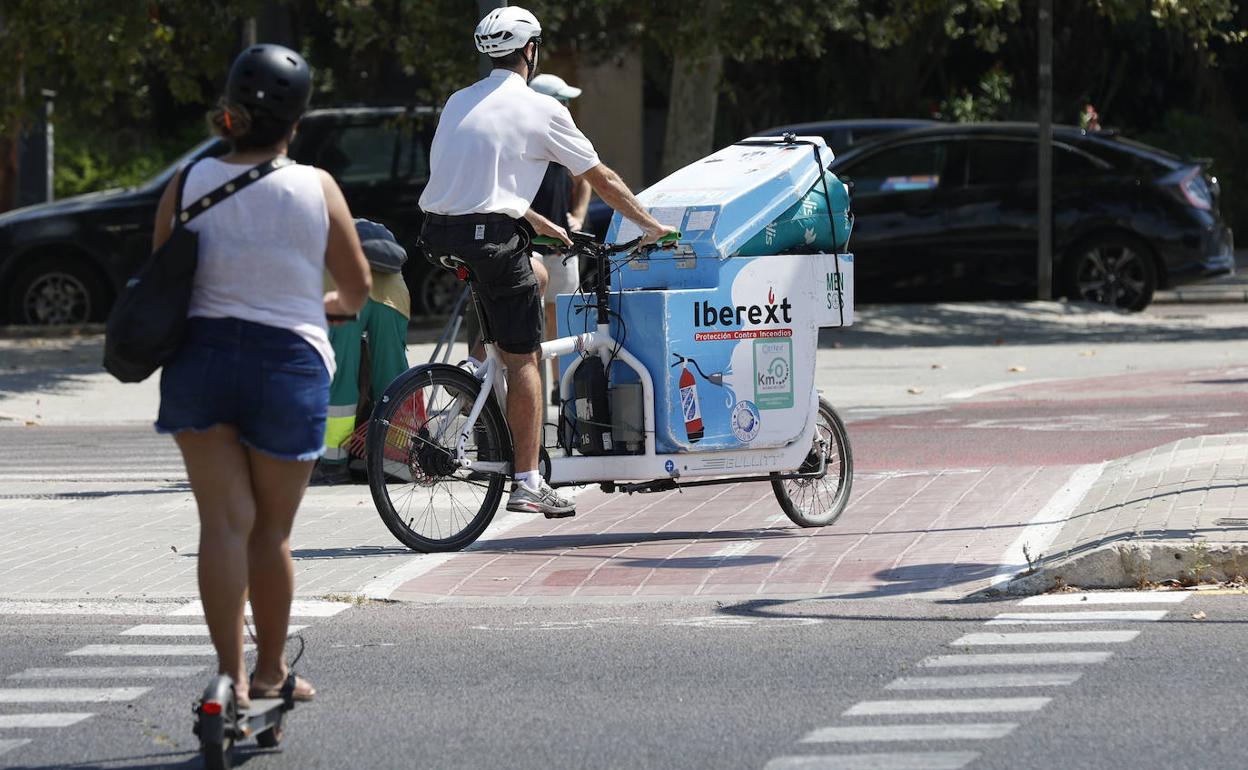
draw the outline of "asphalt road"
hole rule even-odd
[[[1099,768],[1226,768],[1242,766],[1248,699],[1243,698],[1244,635],[1248,596],[1190,596],[1183,604],[1146,606],[1166,615],[1160,622],[1110,622],[1073,625],[984,625],[1004,612],[1062,612],[1070,607],[1018,607],[1018,602],[812,601],[785,603],[434,607],[376,604],[359,606],[306,628],[308,651],[301,668],[323,691],[318,701],[293,711],[282,751],[239,750],[237,757],[246,768],[717,768]],[[190,726],[190,704],[205,676],[60,683],[56,685],[152,688],[133,700],[110,704],[54,704],[39,713],[95,713],[69,728],[3,729],[1,740],[31,740],[0,758],[3,766],[29,768],[200,767]],[[0,632],[0,672],[7,677],[37,668],[101,661],[65,656],[88,645],[118,641],[117,634],[151,618],[59,616],[7,618]],[[954,643],[972,634],[1053,632],[1140,632],[1128,642],[986,646]],[[983,713],[904,714],[921,703],[990,701]],[[922,664],[1005,652],[1029,656],[1010,665],[936,666]],[[1073,652],[1105,660],[1045,663],[1043,655]],[[15,687],[48,686],[48,681],[9,679],[0,688],[1,699]],[[139,666],[169,659],[113,658],[105,662]],[[1076,611],[1124,609],[1113,605],[1084,606]],[[923,739],[921,731],[934,729],[949,737]],[[916,740],[890,740],[900,729]],[[182,659],[176,662],[204,665],[207,659]]]

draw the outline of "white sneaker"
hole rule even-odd
[[[548,519],[575,516],[575,504],[573,500],[560,496],[543,479],[538,490],[531,490],[521,483],[513,481],[513,485],[506,508],[509,511],[527,513],[541,513]]]

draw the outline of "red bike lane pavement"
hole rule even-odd
[[[401,585],[390,598],[413,600],[596,600],[701,597],[734,598],[797,596],[882,597],[914,594],[963,595],[986,586],[1002,565],[1003,554],[1081,465],[1106,461],[1189,436],[1248,430],[1248,414],[1241,409],[1247,384],[1221,369],[1040,383],[992,394],[992,399],[849,423],[856,470],[851,498],[844,514],[831,527],[797,528],[783,514],[768,483],[745,483],[630,496],[587,489],[579,495],[577,517],[552,522],[535,516],[492,538],[489,530],[477,544]]]

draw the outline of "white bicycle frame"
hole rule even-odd
[[[595,331],[548,341],[541,345],[541,361],[575,353],[597,354],[605,364],[612,362],[630,367],[639,377],[642,388],[644,450],[641,454],[617,454],[594,456],[551,456],[551,484],[571,484],[746,475],[762,476],[772,472],[792,472],[800,467],[808,455],[815,435],[818,410],[818,392],[812,392],[806,425],[799,437],[782,447],[658,454],[655,444],[654,386],[649,372],[639,360],[612,337],[608,324],[599,324]],[[475,374],[483,385],[457,440],[456,459],[461,467],[487,472],[511,474],[511,463],[469,460],[464,450],[491,391],[504,414],[507,394],[505,368],[495,344],[486,344],[486,360]],[[565,371],[560,382],[561,402],[567,402],[572,394],[573,377],[583,358],[578,356]]]

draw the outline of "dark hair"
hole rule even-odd
[[[291,135],[296,122],[279,119],[263,108],[249,108],[222,98],[214,109],[208,113],[207,118],[210,125],[217,135],[230,141],[235,151],[271,148]]]

